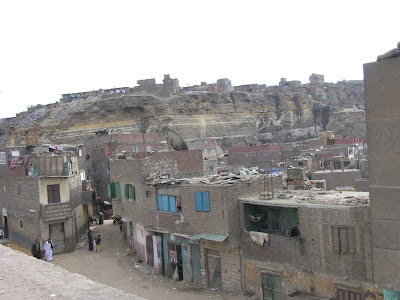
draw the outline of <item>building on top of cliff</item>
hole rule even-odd
[[[316,74],[312,73],[309,77],[310,83],[308,84],[323,84],[325,82],[324,79],[324,75]]]
[[[182,91],[187,92],[194,92],[198,91],[203,92],[229,92],[234,91],[234,89],[232,85],[230,80],[226,78],[221,78],[223,79],[218,79],[216,83],[207,84],[206,82],[201,82],[201,85],[197,85],[184,87],[183,86]]]
[[[234,90],[239,92],[256,93],[260,92],[267,89],[267,85],[266,84],[262,84],[260,85],[256,83],[254,84],[248,84],[237,86],[234,87]]]
[[[230,80],[226,78],[222,78],[217,80],[217,92],[229,92],[234,91],[234,89],[231,83],[231,80]]]
[[[166,74],[164,75],[163,84],[163,90],[164,94],[172,94],[180,92],[179,81],[177,78],[173,79],[170,76],[170,74]]]

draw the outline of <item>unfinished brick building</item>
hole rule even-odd
[[[113,201],[115,212],[122,215],[125,226],[127,242],[145,262],[151,265],[162,274],[171,277],[176,273],[179,279],[227,291],[240,291],[241,271],[240,238],[238,200],[240,195],[257,194],[264,190],[265,184],[263,176],[243,176],[235,179],[229,177],[215,182],[209,178],[193,178],[202,173],[202,158],[200,149],[193,151],[179,151],[167,153],[157,153],[158,157],[149,157],[145,159],[112,160],[112,181],[109,192],[114,193]],[[166,178],[153,179],[156,170],[185,178],[180,179]],[[282,178],[275,177],[276,185],[282,187]],[[185,160],[186,156],[191,160]]]
[[[289,191],[277,194],[273,198],[266,201],[256,197],[240,198],[241,228],[243,264],[243,286],[246,292],[258,294],[261,299],[283,299],[284,295],[294,295],[303,294],[310,298],[317,297],[324,297],[336,299],[379,299],[381,291],[374,286],[373,279],[371,229],[368,193],[340,193],[334,192]]]
[[[78,148],[74,146],[75,152],[56,150],[49,152],[49,146],[46,153],[42,153],[44,147],[17,147],[1,150],[0,172],[1,184],[0,203],[2,215],[2,227],[10,239],[29,249],[36,238],[43,242],[50,238],[54,241],[54,253],[69,252],[74,250],[78,239],[88,227],[88,217],[92,202],[92,191],[83,191],[84,172],[78,169]]]

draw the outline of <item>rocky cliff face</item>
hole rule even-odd
[[[77,102],[34,107],[20,114],[12,120],[0,122],[0,130],[7,128],[6,145],[32,145],[44,143],[80,144],[94,132],[103,129],[112,129],[117,131],[132,131],[139,132],[144,119],[148,120],[147,132],[160,132],[165,125],[178,132],[191,148],[205,138],[217,138],[220,146],[224,149],[249,142],[259,141],[266,142],[294,142],[316,137],[320,131],[331,130],[339,135],[358,136],[365,138],[366,133],[364,111],[356,109],[342,109],[338,107],[328,107],[306,95],[262,94],[234,93],[187,93],[175,95],[169,98],[161,98],[153,95],[141,94],[117,95],[112,98],[102,99],[98,96]]]

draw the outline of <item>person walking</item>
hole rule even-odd
[[[32,246],[31,251],[32,255],[38,259],[40,259],[40,244],[38,239],[36,239],[34,244]]]
[[[100,211],[99,214],[99,225],[102,225],[103,224],[104,216],[103,212]]]
[[[99,252],[100,252],[100,248],[101,238],[99,234],[98,237],[96,239],[96,251]]]
[[[87,250],[91,251],[94,251],[93,244],[93,240],[92,233],[89,229],[88,236],[88,243],[89,249]]]
[[[54,247],[54,246],[50,238],[49,238],[44,245],[43,248],[45,252],[45,260],[48,261],[52,261],[53,259],[52,254],[52,250]]]

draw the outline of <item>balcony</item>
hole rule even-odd
[[[41,205],[41,212],[42,220],[45,221],[49,221],[67,219],[73,216],[72,202],[61,202],[59,203],[43,205]]]

